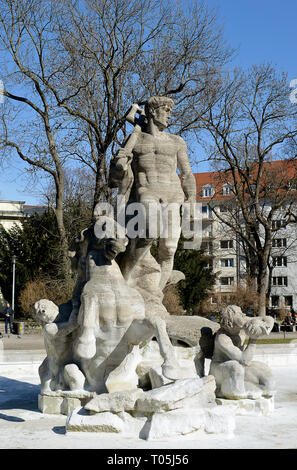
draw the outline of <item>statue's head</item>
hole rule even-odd
[[[168,121],[171,115],[172,110],[174,106],[174,102],[171,98],[164,96],[153,96],[146,101],[145,108],[145,113],[148,119],[153,119],[154,123],[162,130],[166,128],[168,124]]]
[[[238,334],[240,330],[244,327],[247,321],[247,317],[242,311],[240,307],[235,305],[230,305],[225,307],[221,313],[220,324],[222,328],[231,333]]]
[[[119,253],[123,252],[127,249],[126,248],[128,241],[127,239],[123,239],[107,238],[103,240],[103,248],[105,257],[109,260],[115,259]]]
[[[124,252],[128,243],[128,239],[126,236],[126,229],[117,222],[114,218],[107,215],[102,215],[97,218],[94,228],[94,234],[97,240],[96,245],[96,249],[102,249],[106,258],[110,260],[114,259],[119,253]]]
[[[37,321],[43,325],[54,322],[57,317],[59,313],[59,307],[53,302],[47,299],[41,299],[35,303],[34,306],[34,311]]]

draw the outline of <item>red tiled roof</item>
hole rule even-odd
[[[199,173],[194,173],[197,189],[197,201],[221,200],[222,199],[227,200],[235,196],[223,196],[223,186],[228,183],[233,184],[233,178],[231,170],[223,170],[218,171]],[[297,160],[277,160],[279,161],[264,162],[264,170],[261,179],[262,186],[265,187],[265,182],[272,181],[277,182],[277,178],[279,181],[279,186],[281,186],[281,182],[286,183],[294,178],[297,178]],[[213,197],[203,197],[202,194],[203,187],[209,184],[214,188],[215,192]],[[257,163],[251,171],[251,175],[257,176]],[[235,172],[239,178],[238,171]]]

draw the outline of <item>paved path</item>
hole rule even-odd
[[[2,339],[3,349],[8,350],[44,350],[44,339],[42,334],[33,333],[35,334],[24,334],[18,337],[17,335],[10,335],[8,338],[5,334]]]
[[[24,334],[20,336],[13,334],[8,336],[4,334],[4,325],[1,321],[0,326],[0,331],[3,335],[2,341],[4,350],[44,350],[44,343],[43,334],[42,330],[38,330],[34,333],[26,332],[26,328],[25,326]],[[265,336],[261,337],[264,339],[288,339],[297,340],[297,332],[280,332],[278,333],[270,333],[269,337]]]

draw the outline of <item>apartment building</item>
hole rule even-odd
[[[41,213],[45,211],[47,207],[43,206],[26,205],[24,201],[12,201],[0,200],[0,224],[7,230],[11,229],[14,224],[20,225],[23,218],[32,215]]]
[[[217,279],[213,291],[216,298],[223,299],[228,302],[238,286],[245,284],[247,277],[247,264],[242,242],[230,228],[220,220],[216,214],[221,214],[224,218],[224,212],[229,211],[232,206],[234,199],[231,182],[223,182],[218,172],[195,173],[197,188],[197,201],[202,204],[202,246],[210,257],[210,264],[217,275]],[[284,308],[297,310],[297,224],[295,223],[275,232],[273,240],[270,260],[271,268],[271,286],[269,302],[269,307],[276,308]],[[273,226],[281,226],[283,218],[286,213],[286,207],[281,207],[276,219],[272,221]],[[267,197],[263,203],[263,213],[269,210],[270,203]],[[295,203],[296,212],[297,216],[297,203]],[[215,211],[211,208],[215,206]]]

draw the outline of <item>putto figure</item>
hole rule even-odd
[[[260,317],[250,318],[245,315],[238,306],[230,305],[223,310],[221,317],[220,328],[216,334],[214,344],[214,350],[210,366],[209,373],[215,377],[217,387],[216,392],[217,397],[232,399],[250,398],[254,399],[262,396],[269,397],[273,395],[274,391],[274,380],[271,372],[268,366],[264,363],[253,361],[253,357],[255,353],[257,339],[261,336],[270,333],[274,322],[272,317]],[[246,346],[245,340],[248,341]]]

